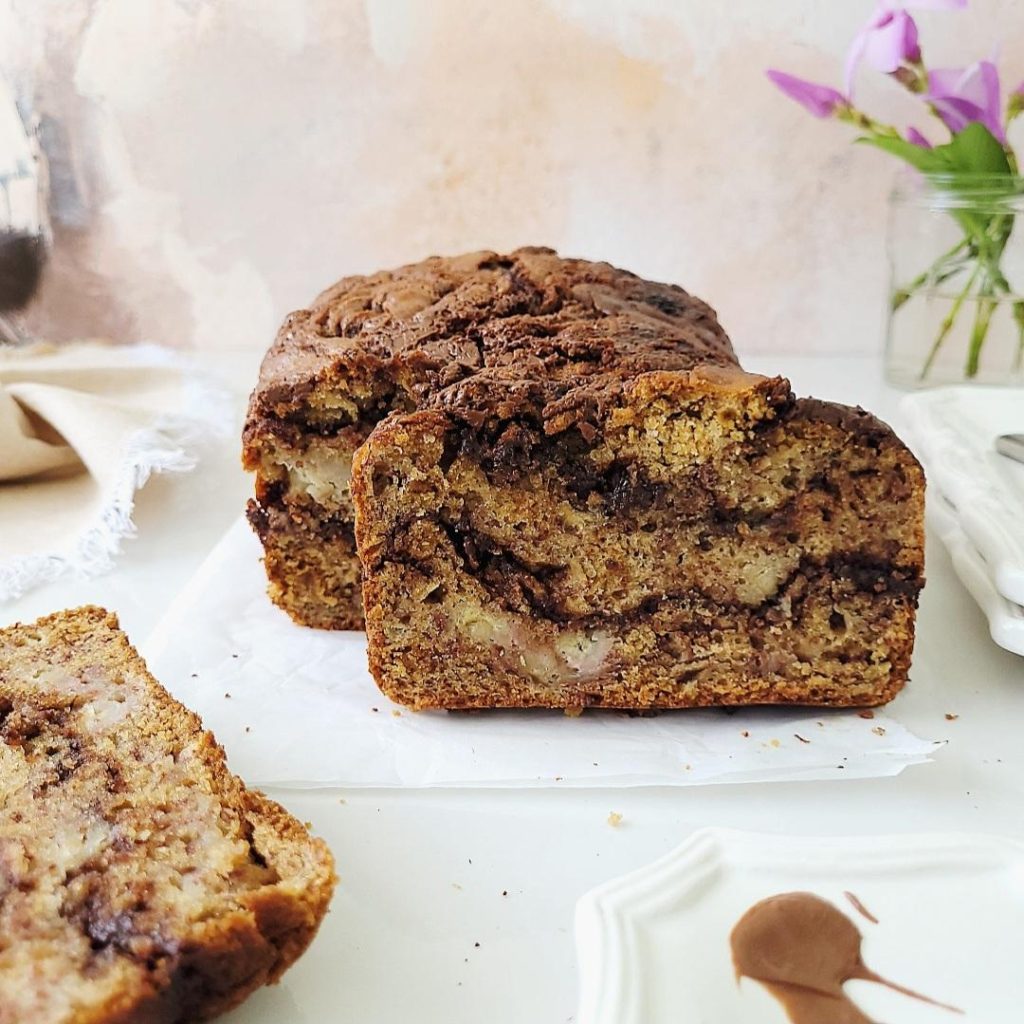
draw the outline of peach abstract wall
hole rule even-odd
[[[340,275],[463,249],[543,243],[683,284],[714,303],[741,351],[878,351],[883,321],[885,196],[894,170],[881,154],[850,145],[848,130],[815,121],[770,88],[761,71],[771,64],[824,80],[837,80],[845,44],[872,8],[872,0],[505,0],[0,0],[0,66],[44,119],[44,140],[53,160],[55,232],[58,244],[48,283],[32,314],[35,329],[59,338],[94,333],[205,346],[265,346],[281,317]],[[940,66],[989,55],[996,40],[1011,85],[1024,76],[1024,5],[1010,0],[976,0],[966,14],[920,14],[926,56]],[[893,83],[866,82],[863,92],[903,124],[914,108]]]

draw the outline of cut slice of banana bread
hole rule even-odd
[[[703,366],[691,371],[594,376],[563,398],[543,399],[544,389],[475,377],[448,392],[438,408],[392,417],[379,425],[355,456],[353,483],[371,670],[389,698],[414,707],[662,708],[745,704],[875,705],[891,699],[907,680],[923,557],[923,478],[917,462],[887,427],[863,411],[792,397],[786,380]]]
[[[279,805],[249,789],[227,769],[223,752],[195,715],[175,701],[151,676],[110,613],[87,606],[0,631],[0,1024],[123,1024],[202,1021],[233,1007],[259,986],[276,980],[310,943],[327,909],[335,881],[330,851]]]

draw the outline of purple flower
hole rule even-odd
[[[1001,142],[1006,142],[1001,118],[999,71],[992,62],[983,60],[964,68],[936,70],[929,72],[927,97],[936,112],[952,133],[958,133],[969,123],[980,122]]]
[[[879,0],[874,14],[852,42],[847,54],[844,82],[847,96],[852,97],[855,76],[860,64],[865,62],[875,69],[884,73],[893,73],[906,64],[917,64],[921,58],[917,26],[904,7],[931,10],[950,10],[966,8],[968,0],[909,0],[904,4],[893,3],[889,0]]]
[[[771,69],[766,71],[766,75],[780,90],[803,106],[816,117],[823,118],[831,116],[838,107],[847,105],[846,98],[839,92],[831,87],[807,81],[781,71]]]
[[[916,22],[904,9],[890,9],[882,4],[868,23],[853,40],[847,54],[845,69],[845,86],[847,94],[852,96],[855,76],[860,64],[865,62],[876,70],[886,73],[894,72],[906,64],[916,64],[921,58]]]
[[[933,148],[931,143],[914,126],[909,126],[906,133],[907,140],[913,144],[926,149]]]

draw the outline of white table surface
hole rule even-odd
[[[575,900],[589,887],[661,856],[698,827],[709,825],[800,835],[874,834],[917,831],[979,831],[1024,838],[1024,661],[994,646],[985,621],[954,575],[943,547],[929,538],[912,681],[889,710],[921,737],[948,739],[932,763],[909,769],[897,778],[863,781],[663,789],[544,791],[333,791],[272,793],[330,842],[342,880],[320,937],[279,987],[262,991],[227,1019],[237,1024],[308,1022],[517,1024],[572,1021],[577,1001],[572,923]],[[190,474],[154,478],[138,497],[138,538],[128,541],[114,573],[99,579],[55,583],[0,607],[0,624],[16,621],[88,601],[117,610],[123,626],[140,647],[168,603],[241,510],[251,486],[238,465],[237,444],[230,439]],[[781,357],[745,360],[749,370],[786,372],[798,393],[863,405],[894,422],[899,393],[884,387],[877,359]],[[225,352],[202,360],[237,396],[238,421],[260,357],[257,352]],[[623,816],[617,828],[607,822],[612,810]]]

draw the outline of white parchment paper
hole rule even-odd
[[[258,542],[241,520],[229,531],[167,613],[143,649],[152,671],[177,698],[198,712],[227,750],[232,768],[251,784],[291,787],[478,787],[682,785],[894,776],[906,766],[928,760],[935,743],[919,739],[886,714],[780,708],[680,711],[638,718],[615,712],[589,711],[574,719],[557,712],[510,711],[461,713],[409,712],[383,697],[367,671],[363,633],[312,630],[295,625],[267,599]]]

